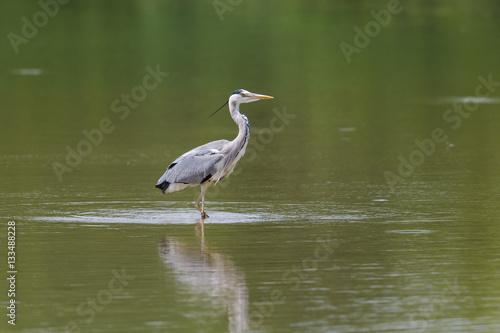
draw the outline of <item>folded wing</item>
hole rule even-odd
[[[168,193],[180,190],[188,186],[198,185],[210,180],[217,172],[219,168],[223,166],[224,155],[221,153],[222,149],[229,141],[225,140],[219,140],[197,147],[182,155],[169,165],[166,171],[159,180],[155,187],[161,189],[163,193]]]

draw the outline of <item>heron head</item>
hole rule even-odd
[[[229,102],[235,101],[237,104],[254,102],[263,99],[273,99],[273,97],[271,96],[264,95],[252,93],[246,90],[242,89],[238,89],[232,93],[229,99]]]
[[[210,117],[212,116],[225,106],[226,104],[231,103],[235,103],[238,105],[242,103],[248,103],[256,101],[263,99],[272,99],[275,97],[270,96],[252,93],[246,90],[242,89],[238,89],[232,93],[228,101],[225,102],[222,106],[209,116]]]

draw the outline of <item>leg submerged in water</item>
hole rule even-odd
[[[204,208],[204,201],[205,193],[206,189],[210,186],[210,183],[203,183],[205,184],[201,184],[201,193],[197,200],[195,204],[195,208],[199,211],[201,212],[201,217],[202,219],[209,218],[208,214],[205,213]],[[202,206],[200,210],[199,204],[200,200],[202,201]]]

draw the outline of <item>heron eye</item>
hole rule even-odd
[[[247,95],[244,93],[239,94],[243,97],[245,97]]]

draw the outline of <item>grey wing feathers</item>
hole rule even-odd
[[[164,193],[170,184],[178,183],[185,184],[200,184],[208,179],[216,173],[216,164],[222,160],[224,156],[221,153],[222,148],[230,141],[224,140],[220,140],[211,142],[193,149],[177,158],[174,162],[171,163],[164,174],[159,180],[156,187],[160,188]]]

